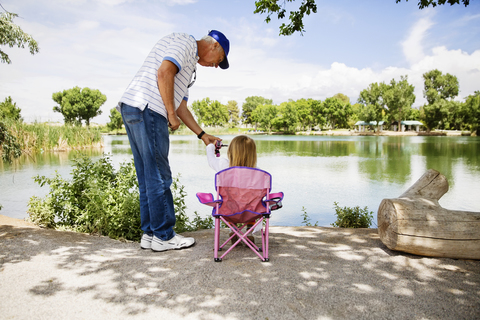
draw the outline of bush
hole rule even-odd
[[[318,221],[314,224],[312,225],[310,222],[310,217],[309,217],[305,207],[302,207],[302,214],[301,214],[303,218],[302,224],[306,226],[318,226]]]
[[[57,173],[52,179],[44,176],[36,176],[34,180],[42,186],[46,184],[50,185],[50,192],[43,200],[33,196],[29,202],[29,218],[33,223],[48,228],[61,228],[81,232],[94,233],[108,236],[115,239],[122,239],[139,241],[143,232],[140,228],[140,210],[138,185],[133,160],[122,164],[116,173],[108,156],[104,156],[95,163],[89,158],[85,156],[81,156],[74,159],[75,164],[70,181],[65,180]],[[175,228],[176,232],[196,230],[199,225],[203,227],[208,226],[208,217],[202,225],[197,220],[204,221],[197,216],[192,223],[185,214],[186,208],[184,198],[186,194],[176,177],[172,186],[172,190],[176,207],[177,224],[182,228]]]
[[[334,206],[336,213],[337,218],[336,222],[330,224],[335,227],[346,228],[369,228],[372,223],[373,217],[373,212],[369,212],[367,207],[360,209],[359,205],[353,208],[345,207],[343,208],[339,207],[337,202],[334,202]]]

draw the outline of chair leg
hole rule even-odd
[[[268,262],[269,260],[269,216],[268,216],[266,217],[265,218],[266,222],[265,226],[265,230],[264,237],[265,238],[264,242],[265,244],[263,252],[264,256],[264,262]]]
[[[219,246],[220,230],[220,221],[219,217],[215,217],[215,226],[214,245],[214,261],[216,262],[220,262],[223,261],[219,258],[218,257]]]

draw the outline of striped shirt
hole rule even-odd
[[[119,110],[122,103],[144,110],[146,106],[156,112],[168,119],[166,108],[159,91],[157,81],[157,72],[163,60],[167,60],[172,62],[177,66],[179,70],[175,76],[174,87],[174,99],[175,111],[183,100],[188,100],[188,86],[191,82],[192,76],[199,58],[196,41],[194,37],[185,33],[172,33],[159,40],[157,44],[153,48],[134,78],[125,91],[117,107]]]

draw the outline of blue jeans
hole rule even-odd
[[[121,108],[121,114],[127,133],[133,155],[139,187],[140,199],[141,228],[143,232],[149,235],[153,235],[163,240],[168,240],[175,236],[173,229],[176,220],[175,216],[172,192],[170,188],[172,181],[171,172],[168,160],[169,146],[169,141],[168,122],[166,118],[159,114],[147,108],[142,111],[139,109],[122,103]]]

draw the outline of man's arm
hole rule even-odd
[[[171,130],[176,130],[180,126],[180,122],[175,112],[174,97],[174,78],[178,71],[178,69],[176,65],[170,61],[164,60],[161,64],[157,72],[157,83],[159,91],[163,101],[166,108],[168,118],[169,126]]]
[[[183,99],[177,111],[177,115],[189,129],[194,132],[197,136],[203,131],[194,118],[187,106],[187,102]],[[216,139],[221,141],[222,139],[205,133],[201,138],[205,144],[206,145],[211,144],[209,143],[215,144]]]

